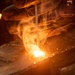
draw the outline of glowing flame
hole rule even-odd
[[[33,56],[38,58],[39,57],[44,57],[45,56],[45,52],[44,52],[41,50],[40,49],[37,45],[33,45],[31,46],[32,54],[35,55]]]
[[[2,15],[0,12],[0,18],[1,20]]]
[[[40,61],[47,58],[47,53],[40,49],[40,47],[38,46],[36,41],[37,37],[35,25],[29,22],[30,23],[26,23],[26,25],[22,28],[23,32],[22,34],[22,38],[24,45],[25,48],[29,56],[30,58],[31,56],[32,61],[36,61],[34,63],[38,61]],[[41,40],[40,39],[42,38],[39,38],[40,42]],[[41,45],[40,44],[40,46],[41,46]]]
[[[35,57],[40,57],[44,56],[44,52],[36,50],[36,51],[33,52],[33,53]]]

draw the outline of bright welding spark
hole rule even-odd
[[[38,58],[39,57],[44,57],[45,55],[45,53],[41,50],[40,49],[38,46],[34,45],[32,45],[32,55],[33,53],[34,57]]]
[[[34,56],[37,57],[43,57],[44,56],[44,52],[37,50],[33,52]]]

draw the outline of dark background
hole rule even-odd
[[[12,0],[0,0],[0,14],[4,8],[12,4]]]
[[[7,22],[2,19],[0,19],[0,45],[2,45],[11,41],[14,40],[14,35],[9,34],[7,27]],[[12,0],[0,0],[0,13],[2,13],[2,10],[7,7],[11,5],[12,4]]]

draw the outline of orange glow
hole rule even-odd
[[[1,20],[2,15],[0,12],[0,18]]]
[[[24,45],[25,48],[29,56],[30,58],[31,56],[32,61],[35,61],[34,64],[37,62],[47,58],[47,53],[45,51],[41,50],[39,46],[41,45],[38,46],[37,41],[36,42],[37,38],[38,33],[37,35],[36,30],[35,24],[31,23],[27,23],[22,29],[23,33],[21,34],[23,34],[21,38],[22,38]],[[37,40],[41,41],[43,37],[44,37],[42,33],[39,32],[37,32],[41,34],[38,36],[40,38]],[[22,20],[22,22],[23,22],[23,21]],[[42,34],[42,37],[41,35]]]
[[[32,45],[32,46],[31,50],[32,48],[32,53],[34,57],[38,58],[39,57],[44,57],[45,55],[45,53],[41,50],[40,49],[37,45]]]
[[[36,51],[33,52],[33,53],[35,57],[40,57],[44,56],[44,52],[36,50]]]

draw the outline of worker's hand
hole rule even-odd
[[[20,21],[24,19],[26,22],[29,18],[29,15],[26,9],[19,9],[14,6],[16,5],[12,5],[4,9],[2,13],[4,20],[11,21]]]
[[[13,5],[10,6],[4,9],[2,13],[3,14],[3,18],[6,20],[14,21],[18,21],[19,19],[19,21],[24,19],[24,21],[29,21],[34,15],[35,17],[35,7],[31,5],[34,5],[40,2],[39,0],[11,0],[13,1]],[[30,6],[31,6],[31,7],[30,8]]]

